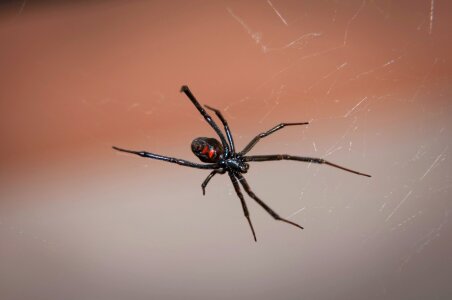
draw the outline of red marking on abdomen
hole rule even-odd
[[[211,149],[210,150],[208,154],[209,158],[213,158],[215,156],[216,152],[213,148]]]
[[[210,150],[208,146],[206,145],[205,145],[201,152],[201,154],[208,154],[208,152],[210,157]]]

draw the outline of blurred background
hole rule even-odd
[[[452,4],[448,1],[288,1],[34,1],[3,1],[0,8],[0,298],[5,300],[28,299],[451,299],[452,236],[451,167],[452,92],[451,37]],[[259,242],[254,242],[239,201],[227,176],[213,177],[203,198],[200,185],[209,172],[115,152],[112,145],[197,161],[189,149],[192,138],[215,135],[180,89],[182,84],[188,84],[200,102],[221,109],[228,120],[238,148],[244,147],[255,135],[282,122],[310,121],[308,126],[286,128],[261,141],[249,154],[289,154],[319,157],[374,176],[369,179],[329,167],[292,162],[253,163],[246,177],[257,195],[281,215],[305,227],[304,231],[274,220],[251,199],[246,197]]]

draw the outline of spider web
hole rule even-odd
[[[406,40],[397,42],[388,34],[375,44],[382,52],[376,53],[361,43],[367,42],[359,32],[359,26],[371,19],[389,20],[393,18],[394,10],[388,3],[364,0],[339,18],[338,12],[343,8],[343,2],[332,6],[329,22],[336,23],[343,32],[332,32],[322,28],[302,30],[295,39],[281,42],[276,36],[259,31],[259,20],[247,20],[245,16],[250,11],[228,8],[228,13],[254,42],[259,50],[270,59],[271,55],[287,55],[289,63],[271,75],[234,106],[263,98],[261,117],[257,122],[267,124],[278,111],[288,111],[284,107],[300,101],[304,103],[294,108],[302,116],[301,120],[310,120],[310,127],[297,133],[298,142],[289,142],[284,150],[343,162],[348,166],[367,170],[375,176],[369,181],[339,173],[322,166],[307,166],[308,171],[301,175],[292,169],[289,178],[295,178],[281,188],[292,191],[281,196],[273,187],[264,192],[266,196],[273,191],[273,198],[286,199],[295,190],[287,188],[290,183],[298,187],[298,204],[290,203],[296,207],[288,210],[287,216],[305,225],[322,227],[322,222],[327,222],[328,231],[347,235],[341,228],[346,227],[349,219],[360,220],[356,227],[347,229],[361,236],[360,249],[369,252],[383,244],[393,244],[386,248],[393,253],[387,256],[393,266],[380,271],[391,278],[410,277],[406,270],[416,270],[416,264],[434,260],[426,257],[444,235],[447,227],[450,236],[449,218],[451,206],[447,198],[451,187],[450,166],[450,142],[446,135],[452,124],[446,118],[451,107],[446,95],[450,95],[450,83],[443,73],[447,63],[434,48],[428,55],[416,53],[420,46],[419,42]],[[417,21],[411,20],[412,28],[404,28],[422,39],[433,39],[435,32],[435,1],[429,1],[427,9]],[[286,8],[286,16],[279,11],[272,2],[268,1],[269,6],[284,25],[278,28],[282,32],[302,21],[298,19]],[[298,78],[303,67],[309,69],[316,63],[322,65],[322,69],[309,77]],[[382,293],[395,292],[398,287],[390,282],[380,279]],[[337,36],[336,42],[318,47],[324,37]],[[356,55],[360,48],[366,48],[368,57]],[[276,176],[271,185],[281,185],[280,176]],[[404,70],[411,69],[412,75],[404,74]],[[384,46],[384,40],[391,41]],[[278,150],[285,146],[278,144]],[[422,63],[414,63],[417,58]]]
[[[452,293],[448,284],[452,249],[451,241],[451,124],[450,6],[446,1],[296,1],[236,1],[179,3],[104,1],[35,4],[28,1],[10,2],[4,9],[0,39],[7,55],[1,58],[2,100],[2,150],[0,230],[0,261],[6,262],[0,277],[5,279],[5,299],[18,295],[23,280],[33,295],[65,297],[76,286],[83,287],[82,298],[129,298],[131,294],[144,298],[173,299],[182,296],[199,299],[213,294],[221,298],[274,299],[286,294],[288,299],[321,298],[360,299],[364,293],[372,299],[448,298]],[[285,128],[261,140],[249,154],[287,154],[318,157],[373,176],[369,179],[323,165],[286,162],[253,163],[246,177],[253,191],[277,213],[306,228],[302,232],[274,221],[245,194],[259,243],[255,246],[237,197],[227,176],[214,176],[202,198],[200,185],[208,173],[110,152],[112,145],[197,161],[190,153],[190,141],[197,136],[213,136],[213,132],[185,97],[177,91],[182,84],[188,84],[200,102],[222,110],[231,128],[239,151],[256,135],[280,123],[309,121],[310,125]],[[36,36],[44,45],[25,51],[23,45],[35,45]],[[58,282],[62,289],[53,289],[47,282]]]

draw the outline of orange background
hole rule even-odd
[[[450,273],[452,258],[450,132],[451,128],[451,5],[444,1],[271,1],[81,1],[11,2],[0,6],[0,165],[0,299],[352,299],[405,299],[450,298]],[[200,185],[209,172],[123,154],[110,149],[112,145],[197,161],[189,149],[192,138],[215,135],[179,88],[187,83],[200,102],[221,109],[228,120],[238,148],[244,147],[255,135],[281,122],[311,121],[309,126],[284,129],[260,142],[251,154],[285,153],[319,157],[373,175],[370,180],[331,168],[291,162],[254,163],[246,177],[256,194],[279,213],[305,227],[304,232],[273,220],[258,206],[246,197],[259,241],[254,243],[239,201],[227,176],[215,176],[203,198]]]

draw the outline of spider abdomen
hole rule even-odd
[[[203,162],[210,163],[214,163],[219,161],[223,156],[224,151],[221,143],[217,140],[213,138],[200,137],[193,140],[191,146],[192,152]]]

